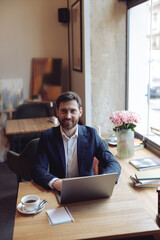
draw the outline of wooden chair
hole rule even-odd
[[[97,175],[102,173],[103,172],[103,168],[99,161],[96,157],[94,157],[93,162],[93,169],[94,175]],[[107,148],[108,149],[109,149],[108,144],[104,139],[103,141],[105,144]]]

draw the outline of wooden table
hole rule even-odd
[[[121,165],[121,176],[127,185],[144,207],[152,217],[155,221],[156,220],[156,216],[158,212],[158,195],[156,191],[157,189],[156,187],[150,188],[141,188],[135,187],[130,179],[130,175],[134,175],[138,170],[132,166],[129,162],[129,160],[134,159],[136,159],[146,157],[152,157],[157,156],[146,148],[139,150],[135,151],[133,157],[125,159],[120,159],[116,156],[117,152],[116,147],[109,147],[110,150]],[[151,170],[147,170],[145,171],[149,171]]]
[[[15,112],[15,109],[6,109],[4,110],[0,110],[0,114],[1,118],[0,125],[2,128],[4,121],[4,114],[5,114],[9,115],[9,119],[12,119],[13,112]]]
[[[8,120],[6,121],[5,130],[6,135],[24,134],[34,133],[38,133],[50,128],[53,127],[57,126],[59,124],[54,124],[54,120],[53,122],[48,121],[52,118],[46,117],[44,118],[38,118],[24,119],[12,120]]]
[[[75,221],[73,222],[52,226],[49,223],[48,218],[45,210],[59,207],[59,204],[52,189],[50,192],[32,182],[23,182],[19,184],[17,204],[19,203],[22,196],[29,194],[35,194],[39,195],[41,199],[45,199],[48,201],[44,210],[36,215],[23,215],[16,210],[13,240],[36,240],[34,239],[43,240],[47,240],[54,239],[58,240],[83,239],[104,239],[115,239],[136,236],[144,236],[154,234],[160,232],[159,228],[155,222],[144,209],[123,181],[121,177],[114,189],[113,194],[110,198],[81,202],[82,203],[67,204],[68,208],[72,215]]]
[[[145,148],[138,150],[135,151],[133,157],[125,159],[121,159],[117,157],[117,148],[115,147],[111,147],[110,145],[109,149],[113,154],[120,164],[121,166],[121,178],[123,178],[123,180],[134,194],[140,203],[149,214],[154,220],[156,223],[156,216],[158,212],[158,197],[157,188],[159,187],[147,188],[141,188],[135,187],[131,180],[130,179],[130,175],[134,175],[138,170],[132,166],[129,162],[129,160],[134,159],[136,159],[146,157],[157,157],[157,155],[156,155],[147,149]],[[160,234],[154,236],[156,240],[159,240],[160,238]],[[145,170],[148,171],[153,171],[151,170]]]

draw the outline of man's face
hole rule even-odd
[[[59,109],[56,110],[57,116],[59,120],[60,124],[65,130],[69,130],[75,127],[77,124],[82,114],[82,107],[79,108],[76,100],[70,100],[72,101],[62,102],[60,104]]]

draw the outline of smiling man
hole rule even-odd
[[[104,143],[97,133],[95,129],[87,126],[83,126],[78,124],[79,120],[82,115],[82,107],[81,100],[78,94],[74,92],[65,92],[60,95],[57,99],[56,104],[56,112],[60,125],[60,126],[49,129],[43,132],[40,138],[35,165],[32,172],[33,180],[37,183],[45,188],[49,188],[56,189],[61,191],[62,187],[62,178],[85,176],[89,176],[93,175],[93,160],[95,156],[100,162],[103,168],[103,173],[110,173],[117,172],[119,177],[121,169],[119,164]]]

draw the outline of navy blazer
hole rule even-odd
[[[55,177],[61,178],[65,178],[66,167],[65,158],[65,154],[62,136],[61,137],[60,126],[54,127],[47,130],[42,133],[39,142],[35,164],[32,174],[34,181],[45,188],[49,189],[48,183]],[[80,125],[78,125],[77,153],[78,163],[79,176],[88,176],[93,175],[93,160],[95,156],[100,162],[103,168],[103,173],[111,173],[116,172],[120,175],[121,168],[119,164],[112,154],[107,148],[105,144],[99,136],[94,128],[89,127]]]

